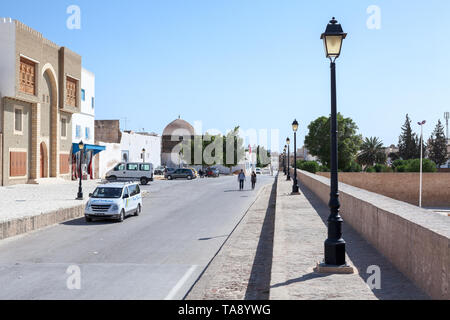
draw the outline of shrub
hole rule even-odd
[[[398,166],[397,166],[395,170],[397,171],[395,172],[401,172],[399,173],[406,172],[407,172],[407,166],[405,165],[400,165]]]
[[[300,169],[314,174],[319,171],[320,167],[318,163],[314,161],[303,161],[305,162],[301,163]]]
[[[373,167],[367,167],[366,170],[367,173],[375,173],[376,171],[377,170]]]
[[[319,172],[330,172],[330,169],[328,167],[321,165],[319,168]]]
[[[400,159],[393,161],[393,164],[392,165],[394,169],[399,167],[402,166],[406,165],[407,161]]]
[[[347,168],[345,168],[344,172],[361,172],[362,170],[362,166],[355,161],[351,161],[351,162]]]
[[[413,159],[408,161],[407,168],[407,172],[420,172],[420,159]],[[436,164],[432,161],[429,159],[423,159],[423,172],[437,172]]]

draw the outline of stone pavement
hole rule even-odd
[[[187,300],[265,300],[269,299],[270,272],[272,261],[272,246],[275,211],[276,183],[263,188],[257,199],[250,208],[240,223],[229,237],[219,252],[186,297]]]
[[[102,181],[96,180],[83,181],[83,185],[84,201],[75,200],[78,190],[78,182],[56,179],[37,185],[29,184],[0,187],[0,223],[4,222],[38,215],[50,212],[86,204],[88,198],[88,194],[94,191],[96,186]]]
[[[287,182],[285,176],[281,174],[278,179],[273,258],[270,292],[270,299],[275,300],[321,300],[326,299],[349,300],[363,300],[430,299],[393,266],[367,242],[349,226],[344,223],[343,233],[347,244],[347,262],[355,267],[357,273],[350,275],[330,275],[318,274],[313,271],[316,263],[323,260],[324,242],[327,237],[327,221],[329,214],[329,209],[324,203],[305,187],[301,186],[301,195],[294,196],[289,194],[292,190],[292,181]],[[381,271],[381,289],[372,291],[366,283],[371,274],[367,274],[368,266],[377,265]]]

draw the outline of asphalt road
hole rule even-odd
[[[222,177],[215,179],[199,179],[192,181],[156,181],[144,187],[151,192],[144,200],[142,214],[138,217],[129,217],[122,223],[100,221],[88,224],[82,219],[71,221],[22,236],[0,241],[0,299],[146,299],[182,299],[254,201],[259,190],[264,185],[273,183],[274,177],[260,176],[256,191],[251,191],[248,180],[244,191],[239,191],[236,177]]]

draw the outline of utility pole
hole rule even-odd
[[[449,137],[449,126],[450,112],[445,112],[444,115],[444,117],[446,121],[446,139],[448,145]]]

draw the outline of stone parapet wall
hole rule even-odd
[[[419,205],[419,197],[420,173],[339,173],[339,181],[343,183],[363,189],[415,205]],[[426,207],[450,207],[450,173],[423,173],[423,184],[422,205]],[[329,178],[331,173],[318,173],[318,175]]]
[[[345,221],[358,232],[406,276],[434,299],[450,300],[450,219],[427,210],[371,192],[341,183],[340,190],[341,214]],[[323,202],[328,203],[330,195],[330,182],[327,178],[301,171],[298,175],[299,181],[318,196]]]

